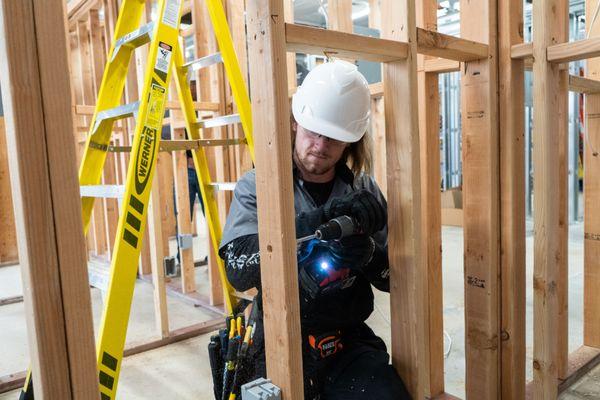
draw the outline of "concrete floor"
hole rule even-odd
[[[211,399],[211,382],[206,347],[209,334],[124,359],[119,386],[118,397],[126,399],[170,398],[183,399]],[[445,363],[445,375],[446,391],[464,399],[464,307],[463,284],[463,249],[462,228],[443,227],[443,270],[445,349],[449,353]],[[0,306],[0,376],[26,369],[28,357],[23,303]],[[582,344],[583,271],[583,224],[570,225],[569,252],[569,294],[570,352]],[[152,289],[150,284],[138,281],[135,291],[127,343],[132,344],[157,338],[153,314]],[[175,298],[169,298],[169,318],[172,330],[213,318],[214,314],[186,304]],[[532,370],[532,314],[533,304],[531,289],[533,254],[533,240],[531,226],[527,227],[527,376],[531,380]],[[560,398],[568,400],[600,398],[600,367],[594,370],[563,394]],[[376,309],[368,321],[369,325],[385,340],[389,347],[390,339],[389,316],[389,295],[376,291]],[[21,294],[20,272],[18,266],[0,268],[0,298]],[[102,302],[100,291],[91,288],[95,326],[99,324]],[[200,292],[205,291],[207,278],[206,268],[197,268],[197,279]],[[204,243],[196,243],[196,258],[203,258]],[[18,398],[16,391],[0,396],[0,400]]]

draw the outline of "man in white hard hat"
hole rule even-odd
[[[370,117],[370,95],[367,82],[354,65],[344,61],[332,61],[314,68],[307,76],[292,99],[292,125],[296,222],[296,234],[298,238],[313,234],[320,225],[336,217],[349,216],[357,223],[359,233],[337,240],[307,242],[298,249],[298,259],[305,399],[410,399],[399,375],[390,364],[385,344],[365,323],[374,308],[372,286],[389,293],[389,269],[387,253],[387,207],[384,197],[372,177],[368,175],[371,159],[366,133]],[[255,287],[260,290],[260,261],[257,220],[255,174],[253,170],[243,176],[236,186],[234,197],[224,230],[219,254],[225,261],[229,281],[239,292]],[[253,348],[253,379],[266,376],[260,294],[257,298],[259,314]]]

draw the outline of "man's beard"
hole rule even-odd
[[[297,163],[301,164],[302,169],[311,174],[316,175],[323,175],[330,171],[331,169],[335,167],[335,164],[332,165],[328,163],[327,164],[323,163],[318,164],[307,160],[308,156],[313,155],[314,157],[314,153],[307,153],[306,156],[301,158],[294,150],[294,158]]]

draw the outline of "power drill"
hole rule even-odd
[[[343,215],[335,218],[321,225],[316,229],[314,234],[301,238],[297,239],[297,245],[313,239],[326,240],[334,240],[361,233],[360,226],[354,218]]]

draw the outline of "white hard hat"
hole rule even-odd
[[[337,140],[350,143],[359,141],[368,128],[370,116],[370,93],[367,81],[354,64],[340,60],[336,60],[319,65],[309,72],[301,86],[297,90],[292,99],[292,112],[297,123],[304,128],[324,136]]]

